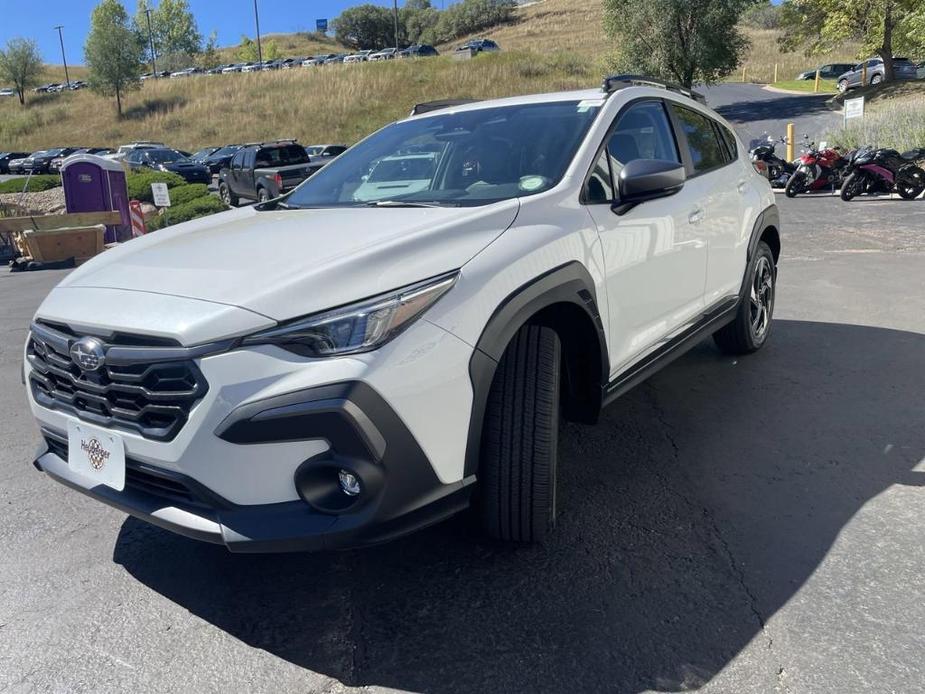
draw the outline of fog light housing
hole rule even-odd
[[[359,480],[354,474],[349,471],[344,469],[339,469],[338,476],[339,484],[342,492],[348,496],[354,497],[360,494],[361,490],[361,485]]]

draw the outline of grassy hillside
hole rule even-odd
[[[925,81],[907,81],[888,84],[881,87],[852,90],[846,98],[865,96],[865,114],[863,119],[851,121],[848,128],[840,128],[828,134],[827,138],[830,142],[849,148],[867,144],[879,147],[888,147],[903,151],[925,146]],[[843,102],[845,96],[839,96],[832,100],[838,105]]]
[[[0,101],[0,149],[29,149],[70,144],[113,145],[136,139],[162,139],[185,150],[222,143],[288,136],[307,142],[353,142],[389,121],[405,114],[415,102],[452,97],[491,97],[599,85],[608,57],[616,47],[603,34],[601,0],[544,0],[518,9],[516,21],[479,34],[497,40],[505,52],[459,63],[446,56],[436,59],[303,69],[266,73],[150,81],[124,99],[125,116],[118,120],[113,102],[86,91],[56,95],[30,95],[25,109],[11,98]],[[794,73],[829,60],[853,59],[854,45],[830,55],[809,59],[797,54],[781,55],[776,44],[776,32],[749,30],[753,45],[745,61],[748,80],[770,81],[777,61],[781,80],[791,78]],[[306,32],[265,37],[276,42],[282,55],[308,55],[341,50],[332,39]],[[63,70],[57,66],[49,68],[48,81],[63,81]],[[234,46],[221,50],[224,61],[237,60]],[[76,65],[71,71],[72,78],[85,78],[85,69]],[[439,48],[448,53],[462,38]]]

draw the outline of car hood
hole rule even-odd
[[[145,235],[99,255],[70,274],[59,287],[93,287],[151,292],[241,307],[279,321],[350,303],[459,268],[506,230],[515,220],[520,204],[516,199],[476,208],[348,208],[258,211],[251,207],[218,214]]]

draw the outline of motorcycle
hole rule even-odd
[[[844,172],[848,161],[838,148],[817,148],[814,142],[810,142],[804,146],[804,152],[799,159],[799,164],[787,183],[785,189],[786,195],[791,198],[803,192],[818,190],[829,187],[838,188],[844,179]]]
[[[753,139],[750,143],[750,159],[755,169],[763,176],[767,178],[773,187],[781,188],[785,186],[786,182],[795,170],[794,164],[786,161],[777,155],[775,150],[777,144],[786,144],[786,138],[782,137],[776,140],[766,134],[763,138]]]
[[[842,200],[848,201],[861,194],[897,192],[903,199],[912,200],[919,196],[925,189],[925,170],[917,164],[925,158],[925,148],[914,149],[901,154],[895,150],[884,148],[876,149],[869,147],[858,151],[849,164],[847,176],[842,186],[841,195]]]

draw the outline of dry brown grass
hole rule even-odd
[[[799,73],[827,63],[838,62],[854,63],[859,57],[860,44],[855,42],[846,42],[838,49],[822,55],[807,57],[801,52],[783,53],[777,43],[780,33],[776,30],[762,30],[746,28],[746,33],[751,42],[751,47],[737,74],[729,78],[733,80],[742,78],[742,67],[746,68],[746,80],[752,82],[769,83],[773,81],[774,65],[778,65],[778,79],[782,81],[794,79]]]

